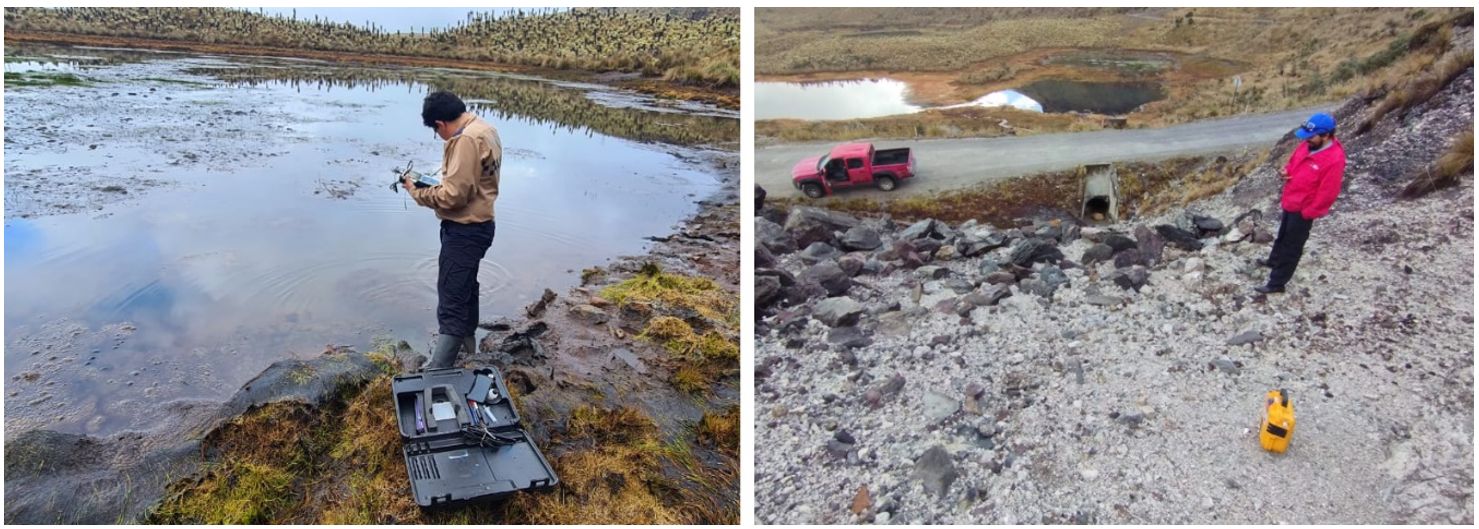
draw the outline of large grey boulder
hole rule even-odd
[[[860,224],[847,230],[838,242],[843,249],[850,251],[870,251],[879,248],[882,244],[882,240],[878,231],[865,225]]]
[[[827,298],[817,302],[812,312],[812,316],[823,323],[831,327],[838,327],[856,324],[866,308],[853,299],[843,296]]]
[[[804,247],[815,242],[825,242],[830,244],[835,242],[835,233],[845,231],[857,225],[859,221],[855,218],[849,215],[813,207],[800,206],[792,209],[784,226],[785,231],[795,238],[797,244]]]
[[[757,218],[755,222],[756,234],[756,242],[775,255],[782,255],[794,252],[798,249],[795,238],[780,225],[763,218]]]

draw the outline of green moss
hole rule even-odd
[[[179,497],[177,501],[167,502],[157,514],[167,520],[188,523],[223,524],[257,524],[271,521],[273,514],[286,503],[294,475],[284,469],[264,464],[242,461],[228,461],[211,471],[190,493]]]
[[[91,84],[89,80],[70,73],[48,72],[5,72],[5,81],[7,86],[22,87],[74,86],[85,86]]]
[[[293,369],[287,376],[295,385],[303,385],[311,381],[317,371],[311,365],[305,364],[301,364]]]
[[[700,338],[697,347],[699,352],[707,359],[738,360],[739,355],[739,346],[737,340],[731,339],[716,331],[709,331]]]

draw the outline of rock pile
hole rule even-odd
[[[1403,227],[1390,224],[1391,210],[1360,211],[1320,222],[1290,294],[1269,298],[1250,292],[1268,272],[1255,261],[1266,256],[1278,218],[1219,202],[1134,223],[1086,227],[1069,218],[1038,220],[1004,228],[969,222],[953,224],[932,219],[903,223],[804,207],[757,217],[756,294],[757,516],[762,523],[1105,523],[1470,521],[1473,513],[1461,500],[1471,493],[1472,422],[1472,219],[1472,187],[1448,204],[1402,205]],[[1301,421],[1292,452],[1275,458],[1258,449],[1256,429],[1262,392],[1279,386],[1295,395]],[[1394,434],[1391,410],[1423,408],[1404,420]],[[1429,451],[1441,455],[1415,463],[1410,458]],[[1430,483],[1421,475],[1455,476]],[[1382,500],[1395,492],[1402,505]],[[1416,434],[1430,425],[1442,433]]]

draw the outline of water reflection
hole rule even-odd
[[[894,79],[881,78],[864,80],[806,83],[756,82],[756,119],[794,119],[817,120],[854,119],[916,113],[931,108],[908,103],[908,84]],[[1026,95],[1015,90],[1001,90],[967,103],[932,108],[957,108],[974,106],[991,107],[1008,106],[1028,111],[1043,112],[1042,105]]]
[[[12,58],[7,57],[4,67],[5,73],[53,72],[76,72],[80,70],[79,63],[75,61],[53,61],[31,60],[12,60]]]
[[[1022,87],[1018,90],[1041,103],[1045,112],[1086,112],[1115,115],[1130,113],[1147,103],[1165,98],[1166,94],[1158,83],[1148,82],[1085,82],[1049,79],[1037,81]]]
[[[1027,95],[1017,91],[1008,89],[990,93],[964,106],[997,107],[1010,107],[1033,112],[1044,112],[1043,105]]]
[[[909,103],[907,99],[908,85],[896,79],[874,79],[811,83],[755,82],[755,119],[779,119],[828,120],[866,118],[920,112],[923,107]]]
[[[332,67],[300,65],[275,65],[231,68],[194,68],[189,72],[221,78],[234,86],[281,85],[299,89],[331,91],[341,89],[378,91],[397,89],[410,91],[414,85],[424,85],[456,93],[480,112],[504,119],[519,119],[575,132],[596,133],[639,141],[687,145],[706,144],[732,144],[738,142],[739,124],[736,115],[716,111],[712,113],[676,112],[669,109],[606,105],[592,97],[591,89],[602,88],[584,84],[585,89],[567,88],[550,81],[516,76],[434,69],[399,69]]]

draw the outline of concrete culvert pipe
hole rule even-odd
[[[1118,182],[1115,169],[1112,164],[1090,164],[1084,166],[1079,173],[1083,175],[1082,190],[1082,218],[1089,222],[1115,222],[1119,220],[1118,210],[1119,206]]]

